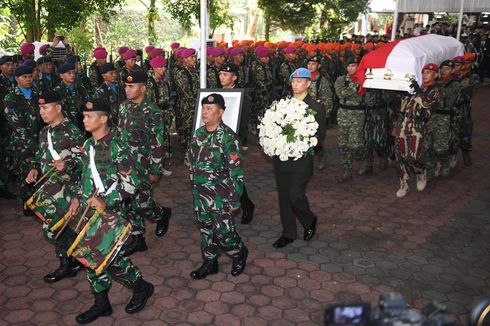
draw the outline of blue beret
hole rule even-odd
[[[8,55],[3,55],[5,56],[0,57],[0,65],[2,65],[7,62],[13,62],[13,57]]]
[[[14,72],[14,76],[17,77],[28,74],[32,74],[34,68],[32,66],[26,65],[21,65],[17,67]]]
[[[37,59],[37,64],[40,64],[38,65],[48,62],[52,62],[52,61],[51,57],[47,56],[44,56]]]
[[[80,62],[81,60],[82,59],[78,56],[77,55],[73,55],[73,56],[68,57],[65,62],[66,63],[75,64],[76,62]]]
[[[309,70],[305,68],[297,68],[290,76],[290,80],[292,80],[294,78],[302,78],[311,79],[311,74]]]
[[[103,74],[107,73],[107,72],[116,70],[116,69],[113,63],[105,63],[100,69],[100,73]]]
[[[23,65],[27,65],[32,67],[35,68],[36,68],[37,64],[36,65],[36,61],[32,60],[27,60],[23,62]]]
[[[59,74],[65,73],[71,70],[73,70],[75,69],[75,65],[72,63],[65,63],[60,66],[59,66],[58,70],[57,70]]]

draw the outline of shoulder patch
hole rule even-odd
[[[230,154],[230,158],[233,162],[234,161],[238,159],[238,154],[237,153],[235,154]]]

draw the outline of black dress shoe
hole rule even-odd
[[[162,207],[162,217],[161,219],[157,221],[156,226],[155,232],[156,236],[160,237],[164,236],[167,232],[169,227],[169,221],[172,214],[172,212],[171,208],[166,207]]]
[[[280,238],[273,243],[273,247],[278,248],[282,248],[284,247],[290,243],[294,242],[294,239],[286,238],[288,237],[281,236]]]
[[[137,252],[143,252],[147,250],[148,249],[143,235],[132,235],[130,239],[128,244],[125,247],[123,252],[123,256],[127,257]]]
[[[95,304],[87,311],[83,313],[78,315],[76,318],[77,323],[82,324],[87,324],[95,320],[100,317],[104,316],[108,316],[112,314],[112,308],[109,301],[108,296],[108,291],[103,292],[94,294],[95,298]]]
[[[44,281],[47,283],[54,283],[64,278],[68,277],[72,277],[76,276],[78,272],[82,270],[82,265],[74,261],[70,258],[66,257],[60,257],[60,265],[55,271],[44,276]]]
[[[244,246],[240,253],[237,254],[233,256],[231,272],[232,276],[237,276],[241,274],[244,270],[246,265],[246,261],[248,256],[248,251],[247,247]]]
[[[148,300],[152,295],[154,291],[154,287],[151,283],[147,282],[141,279],[135,283],[133,295],[130,301],[126,306],[125,311],[130,314],[138,312],[142,310],[145,306]]]
[[[243,210],[243,214],[241,218],[241,224],[248,224],[252,221],[253,217],[253,215],[255,207],[253,204],[250,208],[246,209]]]
[[[315,234],[316,233],[317,219],[316,217],[315,217],[310,227],[304,230],[304,240],[307,241],[311,240]]]
[[[213,259],[211,260],[205,260],[203,264],[196,270],[191,272],[190,275],[193,279],[202,279],[211,274],[217,274],[218,272],[218,263],[217,259]]]

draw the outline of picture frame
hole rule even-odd
[[[202,106],[201,102],[203,98],[211,94],[216,93],[222,95],[224,99],[226,108],[223,115],[223,122],[235,132],[238,134],[244,98],[245,89],[241,88],[235,88],[231,89],[200,89],[198,94],[192,132],[193,136],[197,129],[204,125],[201,119]]]

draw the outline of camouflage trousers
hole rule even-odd
[[[117,281],[128,287],[131,287],[142,277],[140,269],[132,264],[131,260],[118,254],[111,263],[101,274],[97,276],[95,271],[91,269],[87,269],[87,278],[94,292],[97,293],[108,291],[111,287],[113,278]]]
[[[440,165],[442,174],[446,174],[449,172],[450,156],[450,144],[454,141],[452,140],[451,121],[451,114],[441,114],[435,113],[430,119],[428,135],[427,136],[427,146],[426,165],[429,176],[433,176],[437,166]]]
[[[184,108],[180,113],[180,126],[178,127],[179,141],[184,151],[186,151],[189,147],[190,141],[193,134],[193,130],[192,129],[194,120],[195,110],[195,106],[194,108],[195,103],[192,103],[192,105],[188,105],[182,108]]]
[[[413,127],[409,130],[407,129],[395,130],[396,167],[397,173],[400,179],[408,179],[410,169],[414,174],[419,174],[423,172],[425,168],[425,164],[424,160],[426,151],[426,125],[421,130],[417,130]]]
[[[75,239],[77,234],[68,226],[56,240],[55,238],[59,230],[59,229],[54,232],[50,232],[50,227],[56,223],[52,222],[48,224],[43,222],[43,237],[53,244],[55,248],[55,255],[58,257],[67,257],[67,252],[69,248]]]
[[[0,189],[7,188],[8,184],[9,176],[9,162],[8,162],[6,153],[5,149],[5,145],[1,140],[0,143]]]
[[[12,148],[9,154],[12,158],[12,169],[17,176],[18,177],[17,182],[19,194],[22,200],[25,201],[31,196],[32,192],[32,188],[25,182],[25,178],[26,178],[31,168],[31,161],[34,155],[34,149],[27,147],[16,147]]]
[[[151,183],[147,181],[141,183],[135,195],[127,205],[126,217],[133,227],[131,234],[136,235],[144,234],[146,230],[145,225],[145,219],[149,219],[151,221],[158,221],[163,217],[162,207],[153,200],[152,192],[153,188]]]
[[[459,148],[463,151],[471,151],[472,149],[471,141],[473,132],[473,124],[471,114],[471,105],[465,105],[460,107],[458,112],[456,112],[452,124],[451,129],[454,133],[452,139],[449,151],[451,155],[455,155],[458,151]]]
[[[365,149],[364,129],[365,119],[365,114],[363,110],[349,110],[340,108],[338,112],[337,119],[338,128],[337,129],[337,138],[340,155],[341,166],[347,170],[352,170],[352,162],[353,158],[357,160],[366,158]]]
[[[264,115],[266,109],[270,106],[272,102],[271,98],[272,94],[265,96],[264,95],[260,96],[256,94],[255,94],[253,102],[250,113],[250,121],[251,125],[255,127],[257,126]]]
[[[202,256],[204,260],[209,260],[217,258],[219,255],[221,250],[230,256],[239,253],[242,249],[244,245],[242,240],[236,230],[234,219],[230,212],[218,211],[220,212],[197,212],[197,220],[200,231],[200,240]]]
[[[387,108],[383,106],[384,107],[373,107],[366,110],[366,117],[364,127],[365,148],[366,156],[366,162],[369,166],[373,164],[374,156],[374,152],[376,152],[377,156],[385,160],[388,156],[388,117]]]

